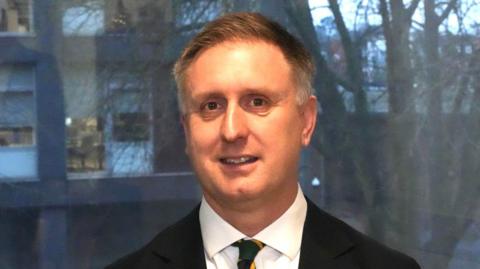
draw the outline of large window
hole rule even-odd
[[[322,208],[382,242],[415,257],[424,269],[451,269],[480,268],[480,2],[476,0],[373,0],[330,1],[326,0],[280,1],[272,0],[0,0],[0,268],[100,268],[149,241],[157,232],[182,216],[198,203],[201,193],[185,152],[185,143],[171,70],[182,48],[207,22],[225,13],[235,11],[255,11],[274,18],[302,40],[314,57],[317,70],[314,86],[319,107],[318,124],[310,145],[302,154],[299,180],[305,194]]]

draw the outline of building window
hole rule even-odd
[[[31,0],[0,0],[0,32],[22,33],[31,32],[32,28],[32,15]]]
[[[68,156],[67,163],[67,171],[70,173],[83,173],[101,171],[105,170],[104,121],[99,108],[101,105],[99,99],[96,70],[94,66],[81,66],[65,66],[63,79],[64,85],[64,93],[66,109],[66,118],[65,122],[67,134],[67,139],[66,143]]]
[[[0,127],[0,147],[4,147],[8,146],[17,145],[21,146],[26,145],[33,145],[33,127]]]
[[[79,1],[71,1],[64,1],[63,4],[64,9],[62,23],[63,33],[66,35],[76,35],[85,36],[98,35],[104,32],[105,19],[104,8],[104,1],[99,0]]]
[[[94,174],[99,176],[152,173],[152,131],[151,122],[149,85],[145,79],[141,79],[131,71],[103,70],[91,65],[66,64],[64,68],[63,76],[66,111],[67,149],[68,156],[67,163],[67,168],[70,178],[84,178],[86,173]]]
[[[172,5],[171,1],[162,1],[140,0],[136,1],[122,0],[67,0],[62,3],[63,7],[62,22],[63,34],[70,36],[90,36],[106,34],[111,35],[122,35],[129,32],[144,31],[151,33],[159,29],[164,32],[165,22],[173,20],[171,14]]]
[[[37,177],[37,160],[35,142],[35,111],[34,90],[35,86],[34,77],[34,70],[32,66],[28,65],[0,65],[0,160],[9,160],[7,161],[0,161],[0,181],[14,181],[25,178],[32,179]]]
[[[132,72],[125,71],[116,73],[107,83],[107,90],[108,94],[105,102],[111,104],[111,109],[105,112],[108,119],[106,125],[106,134],[109,138],[106,152],[107,154],[106,158],[110,170],[114,175],[129,174],[148,174],[152,172],[153,157],[152,138],[151,134],[152,130],[151,122],[150,89],[149,83],[141,79],[140,75]]]
[[[122,142],[136,142],[147,141],[149,138],[149,127],[148,116],[146,113],[136,112],[131,113],[119,113],[114,115],[113,122],[113,136],[115,141]]]
[[[149,140],[150,136],[150,131],[148,93],[145,89],[141,89],[138,81],[134,77],[130,76],[130,81],[116,81],[110,84],[110,89],[113,108],[111,112],[112,118],[112,127],[113,141],[118,142],[144,142]]]
[[[34,82],[33,69],[28,66],[16,65],[14,66],[0,66],[0,147],[30,146],[34,144],[34,99]]]
[[[68,164],[67,168],[68,172],[91,172],[104,170],[104,155],[105,149],[103,141],[103,120],[98,117],[86,117],[77,119],[67,118],[66,122],[68,138],[67,142]]]

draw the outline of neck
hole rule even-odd
[[[252,237],[264,229],[280,217],[294,202],[298,191],[298,185],[295,185],[294,192],[292,189],[284,194],[277,194],[272,197],[275,199],[254,199],[246,201],[226,203],[211,198],[205,195],[206,200],[213,210],[227,222],[248,237]]]

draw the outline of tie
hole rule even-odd
[[[257,254],[265,245],[261,242],[257,240],[254,239],[250,240],[246,240],[242,239],[238,241],[231,245],[239,248],[239,256],[237,264],[238,268],[239,269],[255,269],[254,259]]]

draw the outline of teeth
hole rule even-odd
[[[227,158],[223,159],[224,162],[228,164],[241,164],[245,163],[249,161],[251,161],[255,158],[249,157],[241,157],[239,158]]]

